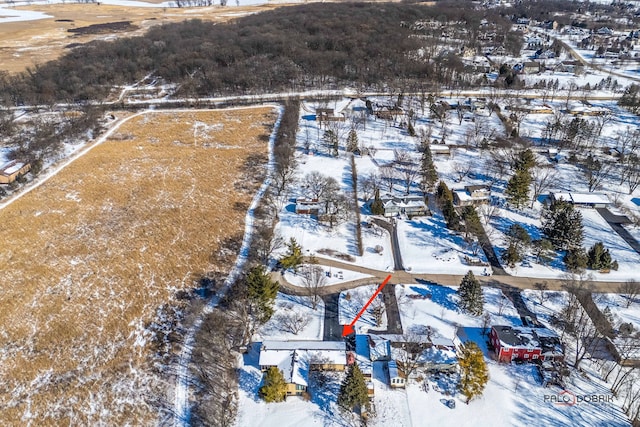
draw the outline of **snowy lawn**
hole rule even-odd
[[[627,307],[629,301],[627,296],[618,294],[610,293],[597,294],[593,294],[593,300],[601,311],[605,310],[607,308],[611,311],[614,321],[612,327],[617,328],[622,323],[631,323],[636,331],[640,330],[640,297],[637,296],[631,300],[631,304]]]
[[[316,265],[324,271],[324,278],[323,283],[319,284],[322,286],[328,286],[342,283],[357,280],[368,278],[373,276],[365,274],[344,269],[331,268],[327,266]],[[305,287],[305,283],[303,275],[305,264],[299,268],[298,274],[291,270],[285,271],[284,276],[287,281],[288,282],[296,286]]]
[[[482,316],[476,317],[459,312],[458,304],[457,287],[445,286],[434,284],[426,284],[422,285],[396,285],[396,294],[400,308],[400,314],[403,327],[405,332],[430,326],[434,335],[446,338],[453,339],[457,336],[464,340],[464,337],[479,337],[478,344],[485,339],[480,337],[483,320]],[[509,299],[497,288],[483,287],[484,305],[485,311],[491,315],[491,324],[522,326],[521,321],[517,311]]]
[[[375,292],[379,285],[367,285],[346,291],[340,292],[339,305],[339,322],[341,325],[350,324],[369,299]],[[384,308],[384,303],[380,294],[376,298],[358,320],[355,324],[356,333],[365,333],[369,330],[387,330],[387,319],[386,312],[382,313],[380,324],[376,325],[376,321],[374,314],[376,307],[383,306]]]
[[[275,312],[269,321],[261,327],[254,338],[256,341],[267,340],[322,340],[323,335],[324,315],[325,308],[322,299],[318,299],[318,303],[315,310],[312,309],[311,297],[297,296],[278,293],[276,298],[275,307]]]
[[[587,209],[582,209],[583,222],[585,229],[585,236],[583,245],[587,250],[594,244],[598,242],[603,242],[605,247],[610,251],[613,260],[617,261],[619,265],[618,271],[612,270],[609,274],[604,274],[597,272],[589,271],[593,276],[595,280],[601,280],[622,281],[633,278],[638,278],[638,272],[637,267],[640,263],[640,255],[631,248],[608,224],[595,210]]]
[[[419,217],[412,220],[398,220],[397,225],[399,243],[403,267],[408,271],[415,273],[439,273],[463,275],[471,269],[476,274],[482,274],[486,267],[478,266],[472,266],[465,264],[464,257],[479,258],[486,263],[486,258],[481,250],[474,254],[468,243],[460,236],[447,229],[442,216],[439,212],[430,217]]]

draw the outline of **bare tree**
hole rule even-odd
[[[284,312],[278,313],[274,318],[275,323],[280,330],[296,335],[302,331],[310,322],[310,318],[297,311],[291,309]]]
[[[534,288],[538,291],[538,300],[541,305],[545,305],[544,304],[548,297],[547,296],[547,292],[549,288],[547,283],[546,281],[544,282],[537,282],[534,284]]]
[[[468,176],[471,171],[472,167],[471,163],[467,162],[463,163],[464,162],[454,162],[453,165],[453,169],[456,173],[458,175],[457,182],[461,182],[466,176]]]
[[[533,195],[531,205],[532,208],[535,202],[541,194],[549,189],[552,184],[556,182],[558,175],[556,169],[552,167],[547,167],[537,166],[532,169],[531,173],[532,177],[532,183]]]
[[[363,176],[358,181],[358,185],[360,194],[363,198],[366,201],[370,200],[381,187],[382,185],[382,179],[380,175],[374,172]]]
[[[324,199],[327,193],[338,190],[339,186],[335,178],[326,176],[321,173],[316,171],[312,171],[305,176],[302,182],[305,194],[310,198],[315,199],[320,201]]]
[[[611,169],[611,164],[600,159],[595,158],[593,155],[590,155],[581,162],[581,166],[587,180],[589,192],[592,192],[598,188]]]
[[[397,168],[398,172],[405,184],[405,193],[409,194],[411,185],[413,184],[420,171],[418,162],[405,150],[395,150],[394,153],[395,158],[394,162]]]
[[[408,379],[415,373],[420,364],[420,357],[429,344],[425,340],[426,336],[412,331],[407,331],[400,337],[400,341],[394,345],[401,348],[396,352],[397,356],[397,360],[399,367]]]
[[[636,298],[640,295],[640,284],[634,279],[630,279],[621,284],[618,289],[618,292],[626,298],[626,307],[629,308],[631,304],[635,302]]]
[[[587,301],[591,299],[593,284],[588,280],[581,276],[571,276],[566,279],[565,287],[569,293],[567,303],[562,312],[563,328],[562,326],[563,336],[566,333],[574,338],[575,351],[574,356],[574,368],[578,368],[581,362],[589,353],[593,351],[603,336],[601,332],[605,325],[597,327],[590,315],[584,307],[581,301]],[[596,317],[595,313],[591,314]]]
[[[396,175],[397,173],[395,168],[393,164],[387,164],[380,167],[380,176],[387,184],[389,193],[393,193],[393,186],[396,179]]]
[[[308,264],[303,267],[301,275],[303,287],[305,288],[307,294],[311,299],[313,311],[317,309],[317,305],[320,298],[321,292],[326,283],[326,276],[322,267],[318,265]]]

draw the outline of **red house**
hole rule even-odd
[[[538,328],[516,327],[497,325],[491,327],[490,339],[499,361],[508,363],[514,360],[533,361],[538,359],[547,360],[564,360],[564,349],[557,335],[552,331],[546,328]]]

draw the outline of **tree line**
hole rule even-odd
[[[115,41],[95,41],[72,49],[60,59],[36,66],[18,75],[0,74],[0,98],[5,105],[41,104],[105,99],[114,86],[130,83],[152,74],[179,86],[177,96],[209,96],[233,93],[250,93],[318,87],[329,88],[348,84],[371,88],[393,85],[429,86],[449,82],[456,84],[452,76],[463,73],[458,64],[436,63],[424,59],[417,54],[425,44],[418,31],[402,23],[412,23],[418,20],[462,21],[478,26],[480,19],[461,8],[454,2],[440,2],[433,7],[409,4],[375,4],[355,3],[313,4],[288,7],[240,18],[230,23],[220,24],[195,20],[153,27],[144,36],[120,39]]]

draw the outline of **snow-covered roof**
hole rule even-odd
[[[426,208],[426,204],[422,196],[406,196],[398,197],[387,194],[381,196],[381,199],[385,208],[394,206],[400,208],[415,207],[419,207]]]
[[[346,351],[346,343],[343,341],[320,341],[302,340],[280,341],[267,340],[262,342],[262,350],[323,350]]]
[[[442,144],[430,144],[429,148],[432,153],[449,153],[450,149],[448,145]]]
[[[273,366],[277,366],[282,372],[285,379],[288,383],[307,385],[309,366],[315,364],[327,364],[346,365],[346,346],[345,342],[321,341],[264,341],[260,352],[259,363],[260,367]]]
[[[423,364],[444,365],[448,365],[457,363],[457,358],[455,350],[444,350],[433,346],[424,350],[417,358],[417,362]]]
[[[553,197],[557,200],[562,199],[565,201],[575,204],[602,204],[606,205],[610,204],[610,202],[606,195],[602,194],[592,193],[561,192],[553,192]]]
[[[397,378],[403,378],[399,373],[399,371],[396,362],[392,360],[388,362],[388,370],[390,379]]]
[[[492,327],[496,332],[502,347],[512,347],[532,349],[540,348],[540,344],[533,333],[532,328],[519,327],[515,327],[504,325],[496,325]]]
[[[390,341],[384,338],[380,337],[376,335],[369,335],[370,355],[370,360],[376,360],[390,357],[391,352]]]
[[[285,380],[288,383],[303,385],[308,386],[308,381],[309,363],[306,357],[300,355],[294,350],[277,365],[279,369],[282,373]]]
[[[0,167],[0,173],[4,174],[5,175],[11,175],[19,171],[24,165],[24,163],[20,162],[16,162],[15,160],[10,162],[9,162]]]
[[[493,328],[496,332],[500,341],[502,347],[507,347],[533,349],[538,348],[546,354],[550,354],[563,353],[563,349],[557,334],[548,328],[539,328],[517,327],[502,325],[494,325]]]

